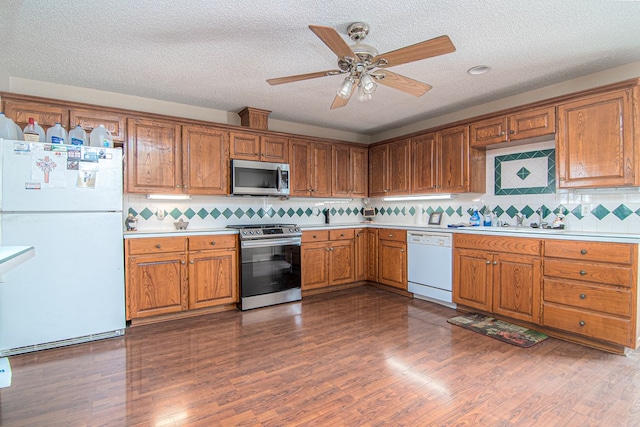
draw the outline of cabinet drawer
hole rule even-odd
[[[127,240],[130,255],[149,254],[171,252],[186,252],[186,239],[183,237],[174,237],[172,238],[149,238],[131,239]]]
[[[633,346],[631,334],[631,321],[606,315],[587,312],[577,309],[545,303],[543,307],[543,325],[598,339],[620,344],[629,347]]]
[[[541,240],[537,239],[517,237],[495,236],[467,234],[454,234],[454,246],[457,248],[464,248],[489,251],[495,251],[512,253],[516,253],[520,255],[540,255]]]
[[[388,229],[379,229],[378,234],[379,232],[379,240],[384,240],[404,242],[406,243],[406,230]]]
[[[626,264],[632,264],[635,258],[635,245],[619,243],[593,242],[571,241],[562,241],[548,240],[544,242],[544,253],[546,257],[550,257],[571,259],[583,261],[597,261]]]
[[[229,248],[234,249],[236,248],[236,235],[209,235],[205,236],[197,236],[189,237],[189,250],[191,251],[208,250]]]
[[[608,288],[576,282],[570,282],[548,279],[544,279],[543,297],[545,302],[549,302],[616,315],[630,317],[632,312],[632,296],[630,290],[618,288]]]
[[[318,241],[329,241],[329,230],[317,230],[315,231],[303,231],[302,236],[302,243],[306,243]]]
[[[330,240],[334,241],[337,240],[353,240],[354,238],[354,229],[339,229],[335,230],[330,230],[329,234],[330,238]]]
[[[568,279],[598,283],[631,287],[633,284],[633,275],[631,267],[613,264],[589,263],[567,260],[545,258],[544,265],[544,275]]]

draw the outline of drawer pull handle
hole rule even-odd
[[[344,233],[342,233],[341,232],[340,237],[344,237]]]
[[[583,276],[587,274],[586,270],[581,270],[580,273],[580,275],[584,275]]]
[[[579,323],[580,326],[585,326],[585,321],[582,321],[582,319]]]
[[[155,248],[156,247],[158,249],[162,248],[161,247],[161,245],[160,244],[156,244]]]
[[[211,245],[215,245],[217,243],[215,241],[211,241],[210,243]]]
[[[312,238],[317,238],[317,235],[312,235]]]
[[[390,239],[391,238],[395,236],[393,234],[389,234]]]
[[[583,255],[587,254],[587,250],[585,249],[583,249],[579,252]]]
[[[586,294],[580,294],[580,299],[586,299]]]

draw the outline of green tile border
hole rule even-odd
[[[495,157],[495,169],[494,173],[495,195],[519,195],[542,194],[551,194],[555,193],[555,149],[547,149],[521,153],[517,153]],[[502,163],[515,160],[539,158],[542,157],[548,157],[547,187],[536,187],[508,189],[502,187]]]

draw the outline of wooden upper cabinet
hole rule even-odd
[[[126,154],[126,191],[133,193],[147,193],[151,192],[170,193],[183,193],[182,180],[182,160],[181,127],[173,122],[138,118],[128,119],[127,126],[128,141]]]
[[[411,144],[409,139],[407,139],[377,146],[370,149],[369,158],[369,193],[371,197],[380,196],[404,194],[409,194],[410,190],[410,172]]]
[[[467,126],[460,126],[440,131],[439,152],[437,158],[439,164],[438,169],[438,191],[458,193],[472,191],[469,185],[470,162],[469,155],[469,145],[468,130]],[[484,189],[484,168],[482,168],[482,189]]]
[[[388,154],[387,145],[379,145],[369,149],[369,195],[372,197],[378,197],[386,195],[387,183],[387,172]]]
[[[411,139],[412,148],[412,182],[411,180],[412,193],[426,193],[436,191],[438,186],[437,179],[437,149],[438,142],[436,133],[431,133],[423,135]]]
[[[264,162],[285,163],[289,163],[289,143],[288,138],[277,136],[261,136],[260,143],[260,160]]]
[[[102,123],[111,134],[114,142],[114,146],[118,147],[122,146],[125,140],[125,119],[124,115],[98,110],[74,108],[69,110],[69,126],[68,130],[74,129],[79,124],[87,133],[88,138],[94,128],[98,127]]]
[[[333,145],[332,150],[333,171],[332,176],[332,196],[341,197],[367,197],[367,186],[368,152],[366,147],[359,147],[343,145]]]
[[[534,138],[554,134],[556,117],[555,112],[555,105],[546,107],[524,111],[510,115],[494,117],[471,124],[470,129],[471,147],[480,147],[512,141]]]
[[[636,89],[619,90],[608,93],[590,96],[558,105],[558,131],[556,139],[556,160],[558,171],[558,188],[590,188],[640,185],[640,166],[634,153],[635,138],[638,130],[634,128],[634,105],[637,101],[640,90]]]
[[[290,169],[290,196],[313,197],[331,197],[331,144],[298,140],[290,141],[289,155]]]
[[[205,194],[209,195],[218,194],[229,194],[229,172],[227,132],[213,127],[197,126],[183,126],[182,132],[183,190],[190,194]]]
[[[247,160],[260,161],[260,136],[256,134],[231,131],[229,134],[230,154],[230,158]]]
[[[69,110],[61,106],[35,102],[7,100],[3,102],[4,106],[4,112],[6,116],[14,121],[22,130],[28,124],[29,118],[33,118],[45,131],[50,127],[58,123],[65,127],[69,131]]]

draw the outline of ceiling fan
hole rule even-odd
[[[347,34],[356,43],[350,46],[346,43],[336,30],[330,27],[313,25],[308,26],[338,57],[338,69],[303,74],[271,79],[266,80],[271,85],[276,85],[327,76],[343,74],[348,74],[338,90],[331,107],[333,109],[346,106],[357,87],[359,100],[364,101],[369,99],[379,83],[415,96],[420,96],[430,90],[432,86],[387,70],[390,67],[454,52],[455,48],[449,37],[445,35],[392,51],[380,55],[373,46],[362,43],[370,31],[367,23],[357,22],[350,25],[347,30]]]

